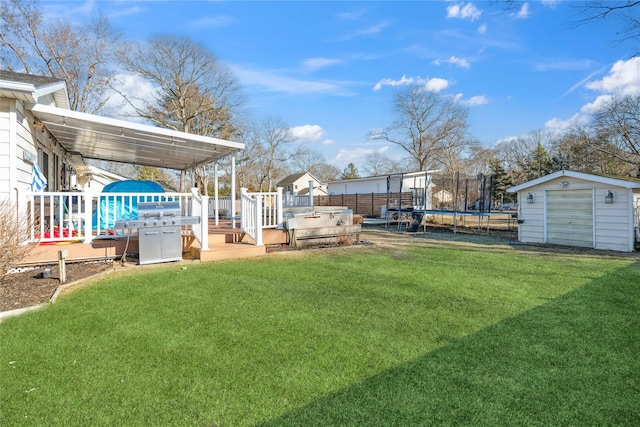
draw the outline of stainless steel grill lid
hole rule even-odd
[[[176,201],[163,201],[161,202],[141,202],[137,204],[138,214],[138,219],[154,218],[173,217],[180,216],[181,214],[180,204]]]

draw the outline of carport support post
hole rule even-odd
[[[277,214],[276,223],[279,225],[283,223],[283,205],[284,207],[283,198],[283,187],[277,187],[276,192],[277,190],[276,203],[276,216]]]
[[[219,190],[218,188],[219,184],[218,177],[219,169],[217,161],[214,166],[214,205],[215,225],[218,226],[219,224]]]
[[[232,228],[236,228],[236,188],[236,159],[234,155],[231,159],[231,208]]]
[[[90,191],[84,191],[81,198],[82,201],[79,203],[84,203],[83,211],[84,217],[84,222],[83,220],[84,227],[83,231],[84,235],[84,243],[87,244],[93,242],[92,206],[93,196],[95,195],[99,207],[99,201],[97,195]]]

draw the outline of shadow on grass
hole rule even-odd
[[[636,425],[640,417],[640,305],[640,262],[599,279],[573,292],[514,318],[508,319],[460,341],[450,341],[448,346],[408,363],[387,371],[260,425],[265,426],[393,426],[458,425]]]

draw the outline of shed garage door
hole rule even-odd
[[[586,247],[593,247],[593,190],[576,190],[566,191],[547,191],[547,243]]]

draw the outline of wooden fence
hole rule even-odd
[[[386,207],[388,202],[389,207],[400,207],[399,193],[395,193],[388,195],[385,193],[360,193],[356,194],[342,194],[321,196],[314,196],[314,206],[343,206],[354,211],[352,212],[359,215],[381,217],[381,207]],[[410,207],[412,204],[412,194],[404,191],[401,195],[401,207]]]

